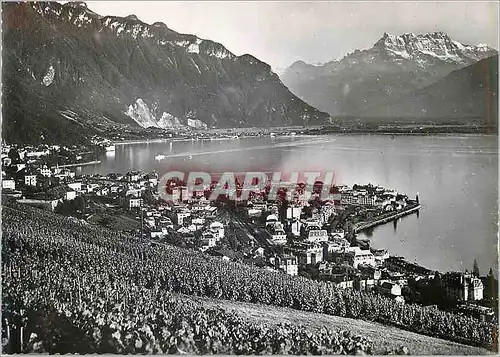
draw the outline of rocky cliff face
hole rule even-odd
[[[484,45],[473,46],[461,44],[442,32],[424,34],[406,34],[395,36],[386,33],[369,49],[361,51],[357,50],[338,61],[332,61],[320,66],[313,66],[300,61],[293,64],[282,76],[283,82],[296,94],[310,104],[333,115],[356,115],[377,104],[388,101],[431,84],[453,71],[495,54],[496,50]]]
[[[121,124],[132,126],[163,128],[190,126],[198,128],[218,127],[297,125],[327,122],[329,116],[305,103],[288,90],[269,66],[250,55],[236,56],[219,43],[175,32],[162,23],[146,24],[133,15],[126,17],[101,16],[88,9],[84,3],[37,2],[33,3],[3,3],[3,75],[4,139],[12,141],[39,141],[80,140],[84,133],[91,133],[96,126]]]
[[[396,60],[406,59],[416,63],[422,68],[429,68],[431,71],[440,61],[448,64],[469,65],[496,53],[495,50],[483,44],[475,46],[461,44],[460,42],[453,40],[446,34],[442,32],[434,32],[436,33],[418,34],[409,33],[398,36],[390,35],[386,33],[374,46],[386,52]]]

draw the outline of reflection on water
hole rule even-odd
[[[82,172],[126,172],[130,170],[156,170],[161,174],[171,170],[188,171],[204,171],[216,173],[227,171],[279,171],[283,172],[300,171],[335,171],[337,183],[349,184],[360,183],[372,183],[395,189],[414,197],[418,191],[423,208],[419,213],[402,218],[398,222],[375,227],[372,233],[359,234],[370,239],[374,247],[388,249],[391,253],[402,255],[411,260],[415,260],[432,269],[446,270],[455,269],[471,269],[474,259],[478,260],[480,270],[486,274],[490,267],[496,267],[497,181],[498,171],[497,138],[492,136],[396,136],[392,141],[390,136],[380,135],[342,135],[300,138],[251,138],[235,140],[184,141],[116,146],[115,158],[103,155],[101,164],[82,168]],[[160,153],[170,158],[158,162],[153,158]]]
[[[370,238],[373,236],[374,231],[375,227],[370,227],[366,229],[363,232],[365,237]]]

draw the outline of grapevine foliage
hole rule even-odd
[[[413,331],[480,346],[491,347],[495,330],[493,325],[470,318],[416,305],[403,305],[376,294],[339,289],[331,284],[264,270],[241,264],[223,261],[198,252],[165,245],[153,245],[130,236],[30,208],[13,205],[2,211],[3,336],[7,325],[12,326],[11,336],[21,326],[25,326],[23,348],[34,345],[44,351],[140,353],[306,353],[325,354],[362,352],[370,354],[371,346],[366,339],[328,330],[313,333],[299,327],[288,325],[273,327],[250,324],[231,314],[177,301],[172,297],[172,293],[272,305],[353,318],[366,319],[400,327]]]

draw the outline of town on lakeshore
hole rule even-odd
[[[393,254],[389,250],[371,245],[369,240],[357,238],[357,233],[375,226],[392,222],[395,226],[401,217],[411,214],[418,214],[421,207],[418,194],[411,197],[395,190],[370,184],[342,185],[331,186],[330,192],[335,192],[336,200],[321,200],[322,181],[316,181],[311,195],[305,198],[299,183],[293,197],[286,196],[286,189],[274,197],[269,196],[269,185],[262,189],[250,192],[245,199],[230,200],[220,195],[217,200],[208,200],[215,184],[205,186],[203,190],[191,192],[182,180],[168,181],[172,199],[168,202],[161,199],[158,189],[160,178],[157,172],[130,171],[126,173],[76,174],[75,167],[99,162],[96,158],[105,151],[115,151],[115,145],[109,141],[96,139],[95,145],[88,147],[49,145],[34,146],[2,145],[2,194],[5,206],[14,201],[74,218],[86,224],[97,225],[128,233],[152,245],[166,244],[195,249],[225,261],[237,262],[284,274],[330,283],[339,288],[373,292],[390,298],[401,304],[414,303],[443,309],[491,322],[496,318],[493,285],[496,281],[491,270],[488,276],[480,276],[476,264],[470,272],[437,272]],[[242,185],[237,181],[236,196],[241,198]],[[226,133],[221,133],[220,138],[234,138]],[[297,135],[289,130],[280,135]]]
[[[204,355],[487,355],[498,353],[499,310],[498,297],[498,19],[500,3],[492,1],[235,1],[161,1],[4,1],[1,5],[2,30],[1,243],[1,354]]]

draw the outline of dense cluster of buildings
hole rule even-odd
[[[390,256],[387,250],[375,249],[351,239],[344,230],[327,225],[349,205],[369,205],[387,210],[400,210],[412,201],[402,194],[374,186],[368,185],[350,188],[346,186],[339,188],[342,195],[340,203],[325,202],[320,206],[310,207],[307,202],[295,202],[283,209],[267,202],[247,202],[246,213],[249,219],[256,220],[261,217],[269,245],[280,247],[281,254],[270,251],[267,266],[275,269],[279,269],[290,275],[298,275],[302,272],[313,278],[330,282],[341,288],[349,288],[365,291],[373,291],[402,302],[425,302],[420,298],[421,290],[430,289],[437,285],[442,293],[445,301],[463,304],[462,310],[471,309],[477,313],[492,315],[489,309],[472,309],[473,304],[482,300],[484,287],[480,278],[468,273],[456,272],[443,274],[439,279],[435,272],[397,256]]]
[[[470,273],[448,272],[441,277],[445,295],[449,300],[464,301],[478,301],[483,299],[483,292],[484,288],[482,280]]]
[[[410,202],[407,196],[394,191],[371,185],[350,187],[339,186],[340,202],[324,202],[320,204],[300,200],[286,205],[264,199],[263,195],[252,195],[244,202],[239,202],[235,211],[242,221],[250,239],[236,251],[223,244],[234,233],[230,227],[231,219],[222,217],[220,204],[210,201],[204,193],[196,193],[186,200],[187,191],[185,187],[176,187],[173,191],[173,199],[170,203],[160,200],[157,192],[158,176],[155,172],[149,173],[135,171],[124,174],[111,173],[104,175],[77,175],[69,168],[48,165],[45,159],[55,152],[60,151],[60,147],[55,147],[17,149],[14,156],[7,147],[2,147],[2,193],[12,196],[20,202],[54,210],[63,205],[85,198],[83,205],[78,205],[76,212],[86,219],[90,214],[85,212],[85,204],[89,201],[97,202],[103,210],[127,215],[140,221],[140,233],[142,237],[154,240],[175,239],[189,246],[227,260],[238,259],[246,263],[284,272],[290,275],[308,275],[312,278],[327,281],[340,287],[368,291],[375,291],[399,301],[419,301],[419,288],[438,283],[447,300],[463,303],[482,300],[484,288],[480,278],[471,274],[457,272],[443,274],[436,280],[436,273],[399,257],[390,256],[386,250],[378,250],[359,244],[349,233],[329,223],[349,206],[373,207],[383,212],[402,209]]]
[[[379,186],[369,185],[354,185],[352,188],[346,185],[338,187],[341,197],[341,204],[348,205],[355,205],[376,207],[385,211],[401,210],[407,206],[409,200],[407,196],[394,190],[389,190]]]

